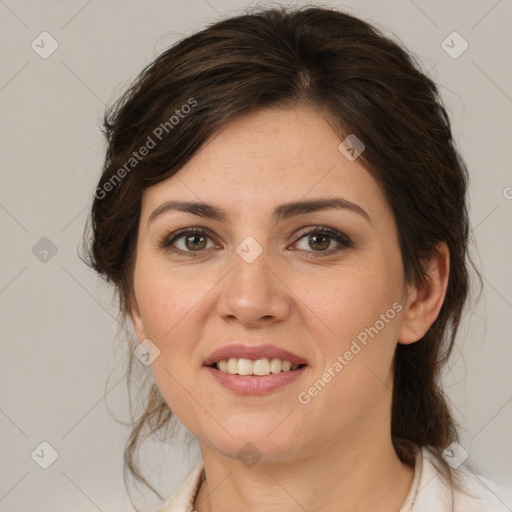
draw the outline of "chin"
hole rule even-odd
[[[282,426],[275,420],[277,416],[273,415],[273,421],[260,422],[256,425],[247,421],[238,423],[232,428],[226,425],[228,433],[219,427],[222,432],[218,437],[212,438],[212,431],[210,427],[203,439],[210,447],[227,457],[238,459],[248,466],[253,465],[258,462],[283,462],[294,459],[298,453],[303,453],[304,447],[300,434],[301,427],[291,429],[289,424],[284,429],[284,425],[290,418],[284,421]]]

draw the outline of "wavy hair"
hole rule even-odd
[[[341,138],[353,133],[367,145],[359,160],[381,186],[394,214],[406,281],[418,283],[428,278],[423,265],[441,241],[447,243],[450,253],[450,273],[445,299],[438,317],[421,340],[409,345],[399,344],[395,354],[392,405],[392,440],[397,455],[405,464],[413,465],[415,446],[430,447],[451,480],[450,470],[439,452],[458,439],[458,430],[439,381],[440,373],[452,350],[469,290],[469,225],[466,199],[468,172],[453,140],[449,118],[435,85],[410,53],[370,24],[352,15],[327,8],[307,6],[300,8],[256,9],[215,23],[177,42],[146,66],[124,94],[105,113],[103,129],[107,144],[103,171],[94,195],[88,226],[93,235],[86,237],[86,263],[115,288],[122,322],[126,321],[133,292],[133,271],[142,193],[146,188],[172,176],[189,161],[211,135],[231,119],[258,108],[312,106],[326,111]],[[132,429],[125,447],[125,484],[127,473],[159,495],[142,474],[136,455],[140,442],[152,435],[168,436],[173,414],[153,381],[148,385],[141,414],[131,413]],[[136,151],[161,127],[161,141],[131,167],[126,166]],[[192,99],[196,102],[193,111],[171,126],[169,120]],[[136,341],[130,340],[128,383],[132,374]]]

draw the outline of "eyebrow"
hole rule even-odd
[[[299,201],[282,204],[275,208],[272,214],[272,219],[276,222],[288,219],[293,217],[330,209],[335,209],[348,210],[358,214],[364,218],[373,226],[372,220],[369,214],[362,208],[358,205],[343,198],[324,198],[305,201]],[[225,224],[232,220],[232,216],[225,210],[211,204],[202,202],[189,202],[185,201],[169,200],[157,207],[151,214],[148,219],[148,225],[161,215],[170,211],[180,211],[190,213],[201,217],[214,219]]]

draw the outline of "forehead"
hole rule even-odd
[[[154,210],[163,203],[170,200],[205,202],[219,206],[233,219],[245,213],[254,215],[259,212],[273,214],[277,205],[293,201],[332,197],[339,197],[356,204],[375,215],[379,214],[379,208],[385,208],[385,200],[378,185],[372,176],[357,160],[351,162],[338,148],[342,140],[323,115],[313,108],[303,107],[292,109],[266,109],[243,115],[227,123],[210,138],[190,161],[173,176],[145,190],[143,196],[143,216],[149,217]]]

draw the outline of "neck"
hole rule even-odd
[[[363,444],[347,443],[343,446],[326,447],[325,451],[293,462],[270,463],[261,461],[249,468],[237,459],[212,457],[208,450],[203,450],[205,466],[206,480],[202,485],[194,505],[196,512],[223,512],[243,510],[250,512],[304,512],[329,511],[344,512],[355,511],[366,512],[375,511],[398,512],[405,500],[413,480],[413,469],[400,462],[389,438],[389,443],[369,443]]]

